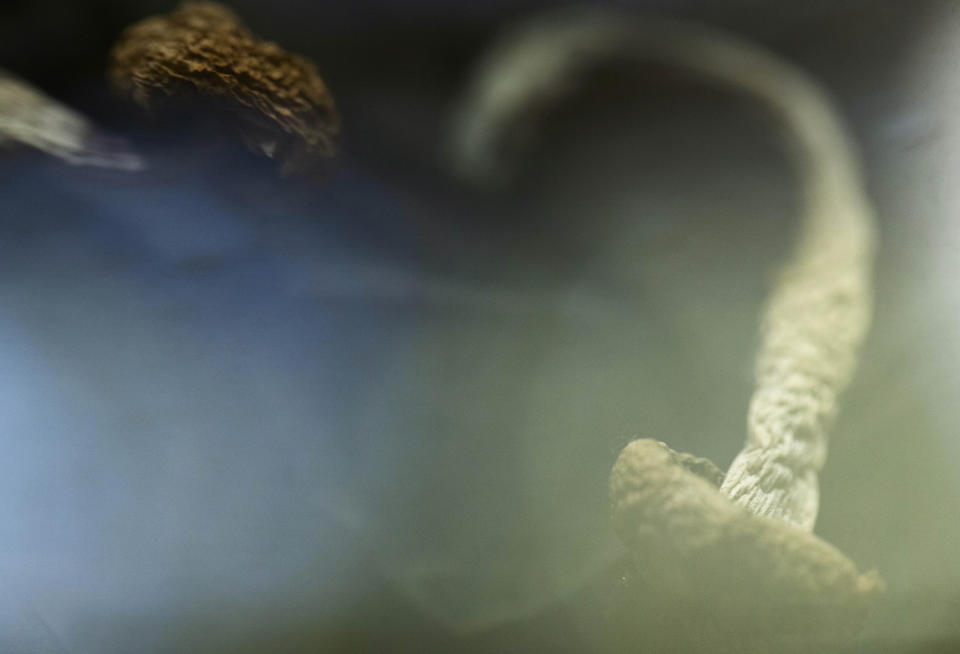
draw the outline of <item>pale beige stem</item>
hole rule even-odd
[[[749,408],[746,444],[729,469],[721,490],[756,514],[779,517],[810,531],[818,510],[818,474],[826,457],[828,429],[836,412],[838,394],[846,387],[856,362],[857,350],[869,325],[874,234],[872,209],[864,191],[857,159],[847,131],[822,88],[802,71],[752,44],[706,28],[664,20],[641,19],[618,12],[570,9],[539,17],[508,32],[485,57],[456,117],[453,155],[457,169],[470,179],[491,180],[510,167],[502,156],[502,144],[516,124],[571,90],[571,82],[601,61],[632,59],[642,63],[663,62],[742,90],[766,104],[785,125],[791,140],[805,197],[795,253],[770,295],[764,314],[756,368],[757,386]]]
[[[53,99],[12,74],[0,69],[0,148],[15,146],[27,146],[46,153],[72,164],[132,171],[144,169],[144,161],[121,140],[110,136],[95,128],[91,122],[83,116]]]
[[[870,320],[875,221],[848,132],[821,87],[806,74],[760,48],[716,31],[669,21],[639,19],[624,13],[592,10],[563,10],[513,29],[486,57],[456,119],[454,157],[456,168],[469,179],[494,182],[509,165],[502,157],[504,140],[517,123],[569,92],[576,76],[602,60],[657,62],[673,65],[747,92],[771,108],[790,134],[803,191],[803,204],[797,246],[773,287],[763,313],[756,365],[756,386],[749,408],[746,444],[721,481],[702,462],[650,440],[636,440],[623,450],[610,475],[610,492],[614,526],[631,555],[639,585],[626,623],[643,625],[635,630],[654,651],[769,652],[809,652],[843,645],[856,635],[882,582],[875,573],[863,574],[838,550],[811,533],[818,509],[818,474],[825,462],[829,429],[837,411],[838,397],[850,380]]]

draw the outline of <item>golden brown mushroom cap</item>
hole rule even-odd
[[[280,161],[284,172],[303,171],[334,157],[340,122],[332,97],[313,63],[303,57],[287,52],[276,44],[258,39],[232,11],[214,2],[186,2],[168,15],[148,17],[125,29],[111,54],[110,75],[114,84],[145,108],[154,109],[167,98],[192,94],[223,101],[239,118],[245,141],[255,150]]]

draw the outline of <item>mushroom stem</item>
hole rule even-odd
[[[665,20],[636,18],[616,11],[559,10],[513,29],[485,57],[457,115],[453,152],[456,169],[472,180],[495,181],[507,167],[501,156],[506,131],[523,118],[568,93],[576,76],[603,60],[667,63],[743,91],[770,107],[790,134],[804,196],[799,236],[792,257],[772,289],[763,312],[756,368],[756,386],[749,408],[746,442],[717,489],[686,458],[653,441],[638,440],[625,447],[610,476],[613,521],[649,594],[654,587],[681,607],[672,645],[708,644],[712,652],[780,651],[791,643],[808,652],[811,642],[839,641],[857,634],[871,599],[883,585],[875,574],[862,575],[842,553],[811,534],[818,509],[818,473],[825,462],[829,428],[837,411],[838,397],[849,383],[871,316],[871,280],[875,240],[873,211],[864,190],[858,160],[848,131],[822,87],[802,71],[757,46],[707,28]]]
[[[857,158],[847,130],[823,88],[802,71],[760,48],[715,30],[666,20],[638,19],[615,11],[562,10],[510,30],[482,61],[479,72],[457,114],[454,136],[454,155],[458,169],[473,180],[493,177],[505,168],[499,145],[518,119],[570,90],[570,80],[605,59],[663,62],[743,90],[768,105],[785,124],[794,145],[804,200],[799,239],[793,256],[770,295],[763,316],[756,368],[757,386],[749,409],[747,441],[722,482],[722,491],[757,514],[776,516],[809,530],[813,527],[818,506],[817,474],[825,462],[828,429],[836,411],[837,398],[848,383],[870,318],[874,237],[873,212],[864,190]]]
[[[85,117],[60,103],[8,72],[0,69],[0,147],[10,144],[32,147],[74,165],[91,166],[137,172],[145,167],[143,160],[121,139],[107,135],[99,130]]]

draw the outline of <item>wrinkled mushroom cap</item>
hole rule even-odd
[[[111,53],[110,75],[114,85],[146,109],[156,110],[168,99],[199,96],[220,101],[236,118],[245,142],[255,151],[278,160],[284,172],[300,172],[319,167],[335,155],[340,122],[332,97],[313,63],[303,57],[287,52],[275,43],[259,40],[232,11],[214,2],[183,3],[169,15],[149,17],[126,28]]]
[[[884,586],[875,572],[861,573],[850,559],[827,542],[784,521],[770,517],[754,515],[722,495],[709,475],[705,475],[684,455],[674,452],[661,442],[644,439],[631,442],[621,453],[609,477],[613,526],[629,552],[632,561],[631,590],[624,595],[623,620],[648,631],[643,640],[657,643],[673,651],[748,653],[833,651],[851,644],[864,622],[872,601]]]

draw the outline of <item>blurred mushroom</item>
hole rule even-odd
[[[61,159],[71,164],[134,171],[144,168],[143,160],[121,139],[106,134],[98,129],[82,115],[65,106],[8,72],[0,69],[0,147],[23,146],[31,147]]]
[[[156,112],[166,100],[197,96],[218,101],[236,118],[244,141],[252,150],[278,160],[283,173],[303,172],[322,167],[334,157],[340,122],[332,97],[313,63],[303,57],[287,52],[274,43],[259,40],[232,11],[214,2],[183,3],[169,15],[148,17],[125,29],[111,53],[110,74],[113,84],[145,108]]]
[[[812,533],[819,506],[818,476],[826,461],[829,433],[871,320],[876,220],[852,137],[825,89],[805,72],[760,47],[710,28],[592,8],[558,10],[510,30],[485,56],[456,116],[453,149],[455,169],[470,181],[498,182],[511,172],[508,145],[515,126],[531,119],[576,87],[576,80],[602,61],[661,62],[742,91],[763,103],[782,122],[791,140],[803,200],[796,248],[772,286],[761,318],[755,388],[748,411],[746,443],[722,479],[713,466],[648,439],[635,440],[622,451],[610,475],[613,526],[629,552],[636,580],[623,612],[630,647],[641,641],[654,651],[725,652],[821,652],[850,646],[866,619],[871,603],[884,586],[875,572],[860,573],[854,561]]]

